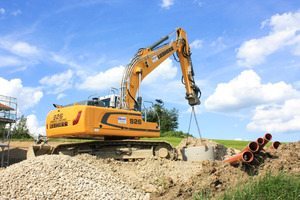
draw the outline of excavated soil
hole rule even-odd
[[[177,148],[179,150],[185,147],[198,146],[204,145],[209,146],[214,146],[217,161],[187,162],[179,160],[174,161],[153,157],[144,160],[132,162],[124,162],[111,159],[103,159],[93,156],[85,154],[74,157],[52,155],[45,156],[20,162],[0,171],[0,175],[3,182],[11,186],[6,188],[1,184],[0,195],[0,199],[11,198],[29,198],[36,197],[45,199],[48,198],[76,198],[83,194],[82,198],[93,199],[101,198],[122,199],[192,199],[195,194],[200,191],[207,191],[216,197],[229,187],[233,188],[237,185],[242,185],[248,181],[255,179],[269,172],[276,173],[283,171],[290,174],[300,174],[300,141],[283,145],[276,149],[272,150],[266,149],[255,155],[254,161],[249,164],[241,164],[236,166],[232,166],[228,163],[220,162],[224,159],[233,155],[239,151],[231,148],[227,148],[215,142],[204,139],[187,138],[187,140],[183,140]],[[50,188],[55,188],[56,193],[52,194]],[[107,183],[109,187],[104,189],[103,183]],[[21,187],[22,196],[18,196],[19,192]],[[25,183],[29,188],[22,188]],[[35,176],[32,179],[32,174],[40,174]],[[109,193],[105,193],[106,189]],[[60,196],[63,194],[67,196]]]

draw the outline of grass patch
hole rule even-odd
[[[34,139],[32,138],[25,138],[21,139],[15,138],[11,138],[11,141],[21,141],[19,142],[26,141],[34,141]]]
[[[213,194],[209,189],[203,189],[195,194],[194,193],[193,200],[208,200],[213,198],[219,200],[251,200],[255,199],[266,200],[271,200],[275,199],[280,200],[293,200],[300,199],[300,174],[296,175],[291,175],[281,172],[281,173],[274,175],[268,172],[265,176],[261,177],[256,181],[250,181],[244,185],[239,183],[235,189],[229,188],[220,196],[217,194]],[[219,196],[218,198],[215,195]]]
[[[229,147],[235,148],[236,149],[241,150],[251,141],[242,141],[230,140],[226,140],[212,139],[212,140],[217,142],[222,145],[228,148]]]
[[[269,200],[278,199],[282,200],[291,199],[300,199],[300,174],[296,175],[292,175],[281,173],[273,175],[269,172],[266,176],[262,177],[257,181],[253,182],[248,182],[243,189],[239,188],[232,190],[227,190],[220,199],[225,200],[237,200],[242,199],[247,200],[258,199]]]
[[[161,141],[166,141],[170,143],[174,146],[177,146],[184,138],[168,137],[160,137],[158,138],[141,138],[141,140],[146,140]]]
[[[214,196],[211,191],[207,188],[203,189],[201,189],[201,191],[196,193],[193,197],[193,200],[208,200],[212,199],[213,195]]]

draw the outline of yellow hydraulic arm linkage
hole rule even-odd
[[[182,28],[177,28],[172,34],[164,36],[158,41],[149,47],[140,49],[136,54],[131,60],[127,66],[123,75],[121,83],[121,100],[120,109],[134,110],[133,109],[141,111],[141,104],[142,100],[139,93],[137,99],[135,98],[138,90],[140,86],[141,81],[166,59],[174,53],[177,52],[181,66],[182,73],[185,86],[186,90],[186,98],[191,106],[198,105],[200,104],[200,98],[201,94],[200,90],[196,84],[195,84],[193,67],[192,62],[190,57],[191,53],[189,45],[187,40],[186,33]],[[176,39],[169,42],[160,47],[157,46],[169,39],[170,36],[176,32]]]

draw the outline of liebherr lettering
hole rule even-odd
[[[172,46],[171,47],[167,49],[161,53],[157,56],[158,58],[159,59],[169,53],[174,50]]]
[[[50,129],[59,127],[63,127],[68,126],[68,122],[58,122],[60,123],[56,123],[50,124]]]

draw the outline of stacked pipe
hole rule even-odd
[[[264,147],[272,138],[272,136],[270,133],[266,133],[264,137],[262,138],[258,138],[255,142],[251,142],[243,149],[242,149],[240,153],[230,158],[223,160],[223,162],[228,162],[232,165],[235,165],[241,162],[246,163],[251,163],[254,157],[254,154],[259,153]],[[268,148],[273,149],[277,149],[281,144],[280,142],[276,141],[272,143],[272,145]]]
[[[270,147],[268,148],[271,149],[276,149],[282,144],[278,141],[274,141]]]
[[[270,133],[266,133],[263,139],[263,143],[261,145],[260,144],[259,151],[262,150],[265,145],[272,139],[272,135]]]

